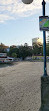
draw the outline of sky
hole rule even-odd
[[[28,43],[28,45],[32,45],[32,39],[38,37],[44,38],[43,37],[43,32],[39,30],[39,16],[42,16],[42,0],[33,0],[33,2],[31,4],[27,5],[21,2],[23,1],[19,0],[0,0],[0,43],[2,43],[8,46],[15,45],[22,45],[20,44],[24,45],[24,43]],[[49,16],[49,0],[45,0],[46,4],[46,16]],[[46,33],[46,37],[47,36],[49,33]]]

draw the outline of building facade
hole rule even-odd
[[[42,38],[36,37],[38,38],[33,38],[32,41],[32,48],[35,43],[37,44],[40,43],[42,44],[43,42]]]

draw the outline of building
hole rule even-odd
[[[49,36],[47,36],[46,39],[46,43],[49,43]]]
[[[37,44],[40,43],[42,44],[43,42],[42,38],[36,37],[38,38],[33,38],[32,41],[32,48],[35,43]]]

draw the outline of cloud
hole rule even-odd
[[[41,6],[42,0],[34,0],[32,4],[28,5],[23,4],[21,0],[0,0],[0,22],[3,22],[7,20],[16,19],[18,17],[26,17],[31,15],[35,13],[36,11],[37,13],[37,10],[41,9],[42,5]],[[44,0],[47,2],[49,2],[49,0]]]
[[[9,15],[4,14],[0,14],[0,22],[2,23],[6,21],[7,20],[11,20],[15,18],[9,16]]]

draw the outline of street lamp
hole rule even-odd
[[[43,31],[43,49],[44,61],[44,76],[47,76],[47,72],[46,61],[46,33],[47,32]],[[33,2],[33,0],[23,0],[21,1],[25,4],[29,4]],[[45,4],[47,3],[43,0],[42,4],[43,8],[43,16],[45,16]]]
[[[21,1],[25,4],[29,4],[33,2],[33,0],[23,0]]]

